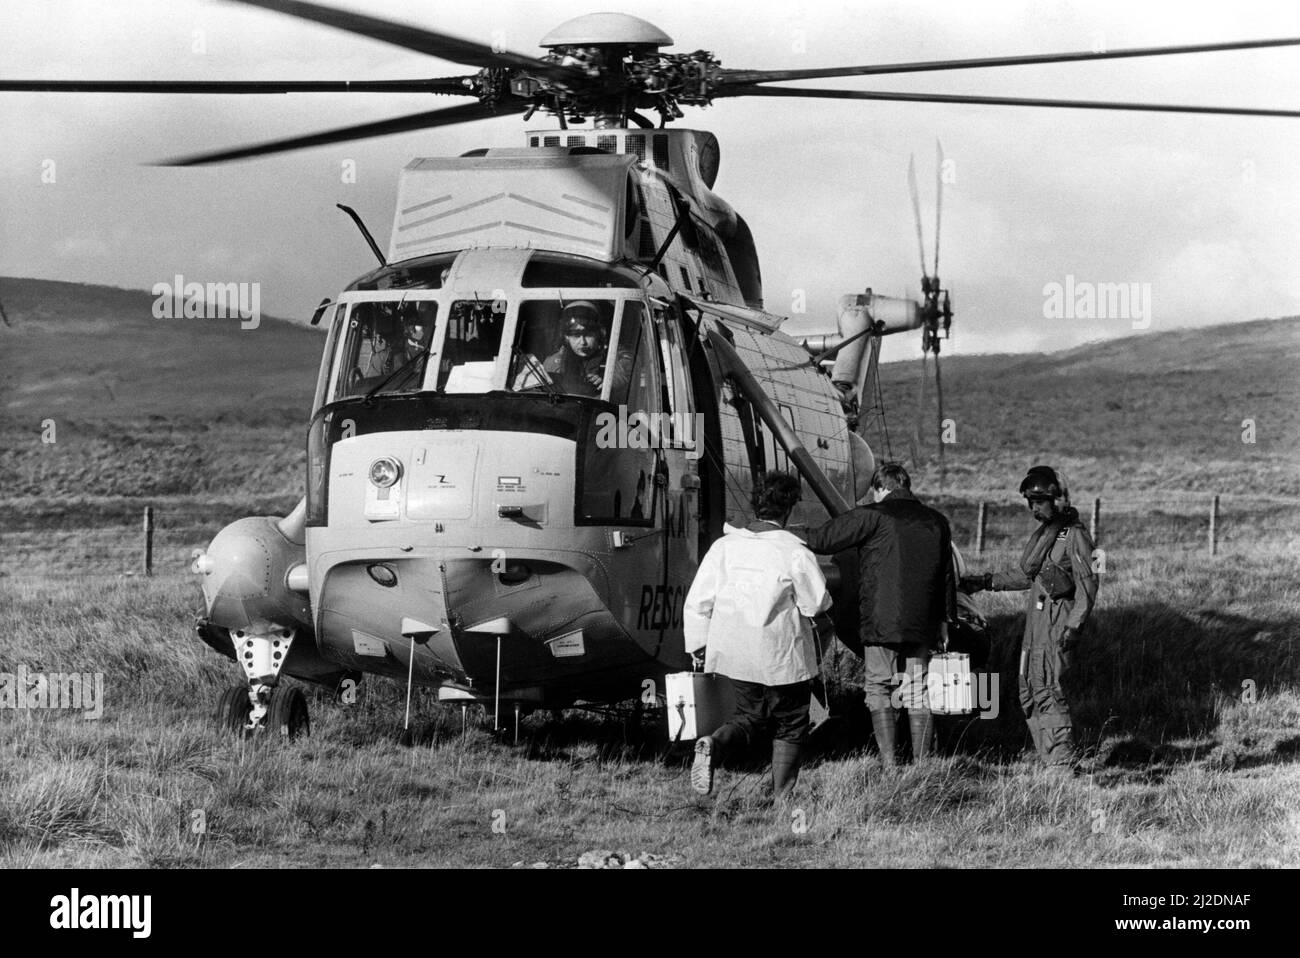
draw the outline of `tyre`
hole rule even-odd
[[[310,725],[307,702],[301,690],[295,687],[280,685],[275,688],[272,694],[266,719],[267,733],[279,738],[291,741],[310,734]]]
[[[237,685],[226,690],[220,698],[216,714],[216,724],[219,729],[240,735],[244,735],[251,710],[251,706],[246,685]]]

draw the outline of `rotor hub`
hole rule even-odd
[[[674,40],[658,27],[642,19],[622,13],[593,13],[574,18],[559,25],[542,38],[539,45],[546,48],[569,47],[591,47],[614,46],[652,50],[673,44]]]

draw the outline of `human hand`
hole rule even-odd
[[[703,669],[705,661],[705,648],[700,649],[691,653],[692,663],[694,670],[698,671]]]
[[[961,577],[959,585],[960,590],[968,594],[973,594],[982,591],[990,589],[991,585],[991,573],[984,573],[982,574],[965,576]]]
[[[1077,643],[1079,635],[1079,630],[1072,627],[1066,627],[1061,634],[1059,641],[1059,647],[1062,652],[1072,652]]]

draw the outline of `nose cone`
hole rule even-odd
[[[286,574],[290,567],[304,561],[304,547],[286,538],[277,525],[277,520],[267,517],[248,517],[231,524],[219,532],[196,567],[203,574],[202,585],[211,621],[222,627],[236,629],[257,621],[311,624],[310,606],[306,597],[286,588]]]
[[[618,45],[659,47],[672,45],[674,40],[656,26],[642,19],[622,13],[593,13],[571,19],[555,28],[539,42],[541,47],[574,46]]]

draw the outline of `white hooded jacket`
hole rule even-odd
[[[798,537],[774,525],[762,532],[726,525],[723,537],[714,543],[702,561],[684,603],[685,649],[690,653],[706,647],[705,671],[769,686],[785,685],[810,679],[818,672],[810,619],[829,608],[832,602],[816,559]]]

